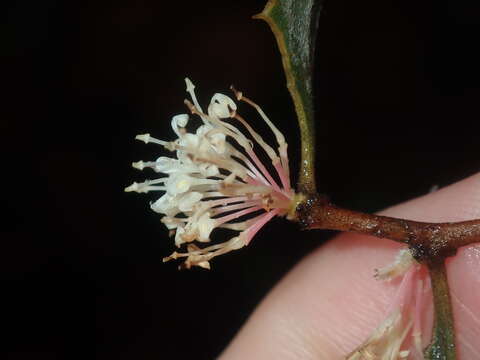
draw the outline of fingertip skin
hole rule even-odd
[[[229,346],[219,358],[223,360],[251,358],[262,359],[340,359],[360,345],[385,317],[388,305],[395,293],[397,281],[385,282],[374,279],[374,269],[392,262],[400,246],[392,241],[353,234],[341,234],[316,250],[299,263],[270,293],[262,302]],[[459,249],[458,255],[447,260],[447,268],[452,297],[457,339],[458,359],[480,359],[480,270],[480,244]],[[480,216],[480,175],[475,175],[463,181],[422,197],[386,210],[382,214],[414,220],[437,222],[469,220]],[[423,331],[429,336],[433,317],[430,297]]]
[[[457,333],[457,343],[459,359],[480,359],[480,345],[479,341],[480,337],[480,244],[463,248],[459,250],[457,256],[448,260],[447,265],[447,276],[448,276],[454,314],[455,326]]]

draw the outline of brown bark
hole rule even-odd
[[[454,255],[459,247],[480,242],[480,219],[476,220],[458,222],[434,223],[420,222],[364,213],[341,208],[330,203],[327,198],[320,195],[312,195],[299,205],[296,212],[298,220],[305,229],[324,229],[356,232],[389,239],[406,244],[410,247],[413,256],[420,262],[433,259],[439,259]]]

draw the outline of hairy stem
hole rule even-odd
[[[319,195],[311,195],[297,207],[297,218],[305,229],[322,229],[348,231],[371,235],[381,238],[385,238],[400,242],[408,245],[417,261],[423,262],[455,255],[457,248],[480,241],[480,219],[460,222],[434,223],[420,222],[364,213],[341,208],[330,203],[326,198]]]
[[[454,324],[453,321],[453,315],[445,265],[444,260],[435,260],[437,261],[427,262],[431,278],[434,303],[434,324],[431,344],[426,349],[424,354],[427,359],[436,360],[456,360]]]

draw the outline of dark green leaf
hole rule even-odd
[[[315,192],[314,165],[314,124],[313,91],[312,79],[313,75],[313,62],[316,34],[321,6],[321,1],[313,0],[269,0],[263,12],[255,16],[266,21],[275,35],[282,57],[282,61],[287,80],[287,86],[293,99],[299,124],[302,144],[302,158],[299,181],[300,190],[306,192]]]

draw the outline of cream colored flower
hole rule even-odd
[[[387,311],[388,316],[373,332],[363,344],[347,356],[346,360],[380,360],[423,359],[421,326],[425,292],[424,286],[424,274],[421,267],[413,258],[409,250],[405,248],[400,250],[392,264],[375,271],[375,277],[380,280],[389,280],[402,276],[402,280],[399,285],[396,294]]]
[[[347,357],[347,360],[396,360],[407,359],[409,354],[409,350],[401,350],[401,346],[412,326],[412,321],[404,318],[399,310],[396,310],[377,328],[366,342],[362,346]]]
[[[159,191],[164,194],[150,205],[152,210],[163,215],[162,221],[175,237],[176,247],[185,247],[187,251],[176,251],[163,261],[185,257],[184,267],[199,266],[205,268],[210,268],[209,262],[213,257],[246,246],[262,226],[275,216],[287,216],[294,203],[294,192],[291,188],[286,141],[284,137],[257,105],[232,88],[236,98],[254,107],[273,133],[277,142],[277,150],[267,144],[259,134],[237,112],[237,104],[228,96],[218,93],[213,96],[205,114],[197,100],[192,82],[186,77],[187,90],[192,100],[184,100],[192,115],[198,116],[201,121],[195,132],[188,132],[191,122],[189,114],[178,114],[171,119],[171,127],[178,138],[173,141],[163,141],[146,134],[135,136],[140,141],[162,145],[165,149],[175,152],[175,157],[160,156],[154,161],[140,161],[132,163],[133,167],[140,170],[150,168],[159,173],[164,173],[164,177],[131,184],[125,191],[143,193]],[[210,242],[212,233],[219,228],[235,231],[237,235],[225,242],[203,247],[198,245]],[[256,152],[260,148],[270,157],[270,164],[263,164]]]

